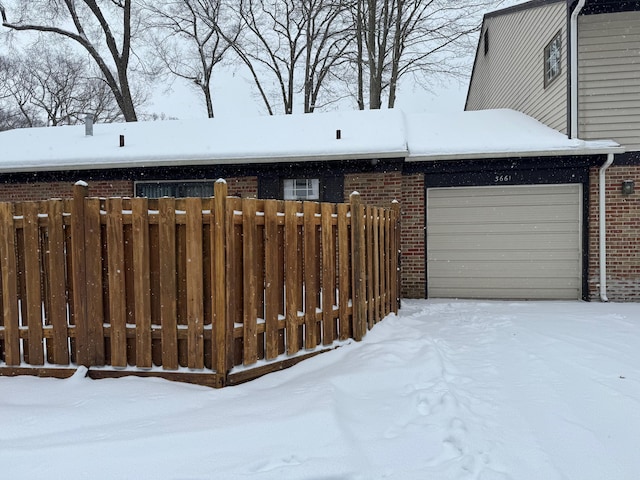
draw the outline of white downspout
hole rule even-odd
[[[606,266],[606,192],[605,173],[614,160],[614,154],[608,154],[606,162],[602,166],[599,171],[599,258],[600,280],[600,299],[604,302],[608,302],[607,291]]]
[[[571,118],[568,138],[578,138],[578,17],[584,6],[587,0],[579,0],[575,8],[571,14],[570,26],[571,32],[570,43],[571,61],[570,96],[570,102]]]

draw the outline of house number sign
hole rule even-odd
[[[512,175],[495,175],[494,178],[494,182],[496,183],[500,183],[511,182],[513,178]]]

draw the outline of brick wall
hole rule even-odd
[[[607,271],[607,295],[610,301],[640,301],[640,166],[622,166],[618,167],[613,164],[606,173]],[[599,257],[599,168],[592,168],[590,172],[589,246],[589,295],[592,300],[598,300],[600,284]],[[631,195],[622,195],[621,190],[622,180],[635,180],[636,192]]]
[[[425,187],[423,174],[414,174],[403,177],[402,197],[401,201],[402,219],[401,239],[402,251],[402,261],[403,295],[408,298],[424,298],[426,293],[425,229],[426,214],[425,209]]]
[[[225,179],[228,187],[228,192],[230,196],[239,196],[245,198],[257,198],[258,192],[258,178],[255,176],[250,176],[248,177],[243,177],[229,178]]]
[[[0,183],[0,201],[14,202],[46,200],[52,198],[71,198],[73,194],[73,182],[43,182],[21,183]],[[106,181],[89,181],[89,197],[130,197],[134,195],[134,182],[130,180],[110,180]],[[240,177],[226,179],[228,186],[229,194],[252,198],[257,197],[258,187],[257,177]]]
[[[34,182],[32,183],[4,183],[0,184],[0,201],[16,202],[46,200],[52,198],[72,198],[73,182]],[[116,180],[112,181],[93,181],[89,183],[89,195],[102,197],[121,196],[131,196],[133,193],[133,181],[125,180]]]
[[[399,172],[352,174],[345,175],[345,202],[353,191],[358,191],[364,204],[385,207],[389,207],[394,199],[400,201],[401,207],[401,239],[402,297],[407,298],[424,298],[426,285],[424,232],[425,222],[425,193],[424,178],[422,174],[404,176]]]

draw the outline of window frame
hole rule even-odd
[[[543,56],[544,62],[544,87],[545,89],[553,83],[558,78],[559,78],[562,72],[562,30],[559,30],[553,37],[545,47]],[[552,57],[552,53],[557,51],[557,56]],[[551,60],[555,60],[553,64]]]
[[[282,197],[284,200],[307,201],[321,201],[322,191],[322,183],[320,177],[294,177],[292,178],[283,178],[281,183],[282,187]],[[302,182],[303,180],[306,184],[306,187],[299,188],[295,182]],[[311,193],[310,195],[300,195],[296,193],[303,191],[302,188]],[[292,189],[288,189],[287,182],[294,182]],[[292,193],[294,195],[288,195],[288,191]],[[308,185],[310,181],[312,185]]]
[[[167,195],[168,197],[179,198],[186,198],[188,197],[180,194],[180,189],[194,185],[205,186],[210,186],[210,195],[204,196],[200,196],[200,198],[208,198],[213,195],[215,181],[206,179],[202,180],[198,179],[187,179],[183,180],[156,180],[134,181],[134,194],[136,197],[157,198],[163,198],[161,197],[153,197],[141,195],[139,188],[145,185],[163,185],[173,187],[173,195]]]

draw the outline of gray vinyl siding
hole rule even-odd
[[[477,52],[473,75],[470,84],[466,110],[476,110],[502,108],[510,108],[524,113],[561,132],[566,133],[567,121],[566,97],[567,93],[567,49],[566,2],[557,2],[506,14],[486,17]],[[560,30],[562,34],[562,72],[545,90],[544,81],[544,49]],[[484,29],[488,29],[489,42],[489,52],[484,54]]]
[[[631,150],[640,150],[640,11],[582,16],[579,20],[579,137],[585,139],[613,139]]]

